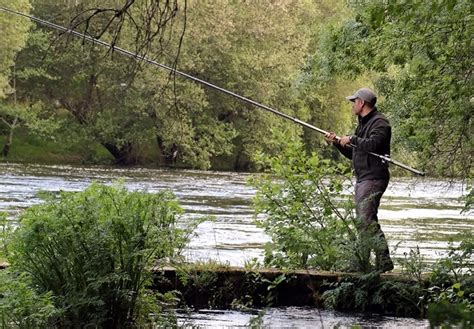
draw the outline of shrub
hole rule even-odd
[[[263,155],[259,156],[259,162],[270,170],[264,175],[258,176],[250,182],[257,188],[254,204],[258,224],[273,240],[265,246],[265,265],[295,268],[311,267],[325,270],[347,268],[348,264],[358,259],[356,246],[357,236],[354,229],[354,217],[352,197],[342,191],[350,181],[350,171],[347,166],[320,159],[316,154],[306,155],[302,143],[297,141],[284,144],[280,153],[271,157]],[[281,136],[280,140],[288,140],[288,138]]]
[[[429,280],[422,275],[422,270],[426,268],[418,248],[412,250],[402,263],[402,273],[408,281],[381,280],[379,272],[374,272],[360,276],[347,277],[337,282],[325,284],[326,290],[322,296],[326,308],[348,311],[378,312],[400,316],[427,317],[431,327],[449,328],[453,326],[464,328],[471,328],[474,321],[473,315],[474,313],[473,236],[471,232],[461,235],[462,241],[459,246],[451,245],[446,257],[438,260],[434,265]]]
[[[31,278],[26,274],[16,275],[5,269],[0,272],[0,328],[10,328],[14,327],[23,328],[51,328],[54,324],[54,319],[60,316],[60,311],[54,305],[51,293],[40,294],[31,288]]]
[[[462,240],[459,246],[455,246],[451,243],[446,257],[439,260],[435,263],[431,276],[431,284],[424,299],[428,305],[427,314],[431,327],[448,327],[457,326],[463,328],[471,328],[474,324],[474,236],[472,232],[468,232],[460,235]]]
[[[58,325],[67,327],[94,326],[120,328],[156,321],[149,314],[160,315],[158,295],[150,290],[152,266],[176,257],[184,246],[191,228],[177,228],[177,221],[182,211],[171,192],[152,194],[141,192],[129,192],[121,185],[109,186],[94,184],[81,193],[63,192],[57,198],[51,197],[44,204],[31,207],[20,218],[20,226],[14,233],[8,248],[8,259],[15,273],[27,273],[31,279],[31,285],[38,294],[50,293],[55,307],[62,311],[57,321]]]

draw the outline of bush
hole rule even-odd
[[[424,309],[424,305],[419,303],[421,295],[423,297],[424,289],[422,283],[404,282],[399,282],[392,280],[384,280],[380,277],[380,273],[375,271],[361,276],[346,277],[339,281],[326,284],[327,290],[323,293],[322,298],[325,307],[332,310],[345,311],[373,312],[401,316],[419,317],[423,315]]]
[[[348,264],[357,260],[357,235],[355,231],[352,196],[343,193],[343,188],[350,183],[350,171],[348,166],[320,159],[316,154],[306,155],[302,143],[292,142],[283,145],[280,153],[272,157],[260,155],[260,164],[270,169],[267,174],[255,177],[251,182],[257,189],[254,206],[257,217],[257,225],[263,228],[273,241],[266,245],[265,264],[273,266],[295,268],[309,267],[326,270],[339,269],[347,269]],[[288,137],[281,136],[280,140],[288,140]],[[257,215],[265,215],[264,219]]]
[[[53,322],[60,314],[59,310],[54,306],[51,293],[39,294],[31,288],[31,278],[26,274],[16,275],[5,269],[0,272],[0,328],[10,328],[14,327],[23,328],[51,328],[54,324]]]
[[[450,245],[447,257],[438,260],[434,266],[431,276],[431,284],[424,299],[428,305],[427,314],[431,327],[437,327],[448,328],[453,326],[457,326],[461,328],[471,328],[474,324],[474,236],[472,232],[468,232],[460,235],[462,241],[458,246]]]
[[[14,273],[27,273],[31,279],[31,285],[38,294],[50,294],[56,308],[62,311],[56,322],[61,327],[95,326],[119,328],[154,322],[160,312],[157,294],[150,290],[152,266],[176,258],[186,242],[190,229],[177,228],[177,219],[183,213],[173,195],[168,192],[153,194],[127,191],[123,186],[108,186],[93,184],[82,193],[62,192],[58,198],[52,197],[44,204],[31,207],[21,216],[19,228],[14,231],[12,239],[8,246],[8,260]]]
[[[410,251],[409,255],[402,263],[402,273],[408,280],[404,281],[382,280],[378,272],[374,272],[361,276],[346,277],[337,282],[325,284],[326,290],[322,296],[325,307],[336,310],[347,311],[377,312],[399,316],[427,317],[431,327],[450,328],[454,326],[462,328],[472,328],[474,309],[473,234],[469,232],[461,235],[462,241],[459,246],[451,246],[446,256],[435,263],[429,279],[425,279],[421,271],[426,267],[418,249]]]

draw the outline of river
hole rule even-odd
[[[263,246],[269,239],[262,230],[254,226],[251,201],[256,191],[245,182],[251,175],[242,173],[134,168],[29,165],[0,163],[0,211],[5,211],[12,220],[24,209],[42,201],[37,196],[38,191],[81,191],[94,181],[108,184],[120,178],[128,189],[154,192],[169,189],[175,193],[186,213],[185,218],[213,215],[214,220],[201,223],[186,252],[186,257],[192,261],[210,259],[231,265],[242,266],[253,259],[262,260]],[[384,195],[379,213],[380,222],[396,258],[402,258],[411,249],[418,247],[427,263],[433,262],[446,252],[450,238],[461,232],[474,229],[474,214],[461,214],[463,204],[461,197],[465,192],[463,184],[459,182],[436,180],[425,178],[393,179]],[[326,327],[332,324],[348,325],[356,323],[375,326],[405,326],[403,321],[416,321],[407,326],[423,327],[427,325],[424,321],[390,318],[365,321],[364,317],[341,315],[325,312],[324,317],[319,310],[292,308],[288,309],[270,309],[263,318],[263,322],[296,323],[296,327],[305,327],[307,323],[316,321]],[[230,325],[240,326],[251,318],[252,314],[230,311],[201,311],[188,316],[183,321],[197,325],[220,327]],[[300,322],[294,318],[295,313]]]

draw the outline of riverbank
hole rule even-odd
[[[78,136],[72,137],[65,132],[53,138],[43,138],[29,133],[20,128],[15,131],[13,142],[9,150],[8,156],[0,155],[0,163],[36,164],[41,165],[86,165],[113,166],[119,168],[133,168],[137,166],[149,168],[193,169],[193,168],[178,161],[173,163],[164,163],[157,151],[152,146],[143,144],[142,147],[146,151],[136,165],[118,165],[112,155],[101,145],[95,142],[90,142]],[[256,170],[234,170],[237,160],[240,156],[233,154],[234,155],[220,156],[211,159],[211,168],[208,170],[219,171],[254,172]],[[391,173],[393,177],[412,177],[408,172],[392,165]],[[7,136],[0,134],[0,141],[7,139]],[[247,167],[251,169],[255,169],[248,163],[249,159],[246,159]],[[0,144],[0,151],[4,145]]]
[[[370,303],[372,294],[377,294],[381,287],[396,287],[408,291],[419,286],[428,288],[430,273],[424,273],[422,281],[418,281],[402,273],[350,273],[312,270],[284,270],[272,268],[244,268],[213,264],[187,264],[178,268],[166,266],[153,268],[153,290],[162,294],[170,292],[177,293],[181,296],[179,303],[180,307],[196,309],[251,309],[271,307],[305,306],[314,307],[322,309],[328,306],[325,302],[328,294],[349,282],[370,282],[374,289],[365,296],[367,307],[364,311],[386,315],[420,317],[420,309],[413,309],[413,301],[404,296],[404,301],[395,304],[393,298],[380,299],[377,303]],[[0,266],[0,270],[6,269],[9,265],[4,261]]]
[[[419,319],[426,318],[427,305],[432,301],[428,298],[439,285],[448,287],[452,284],[448,277],[444,283],[437,279],[436,284],[431,280],[435,277],[430,273],[424,273],[418,280],[405,273],[381,273],[377,272],[367,273],[350,273],[310,270],[283,270],[272,268],[242,268],[209,263],[207,264],[185,264],[178,267],[156,267],[152,269],[153,279],[152,289],[160,294],[172,294],[180,297],[175,299],[177,309],[198,310],[226,310],[251,311],[282,307],[307,307],[311,309],[339,311],[351,313],[359,312],[389,316]],[[7,268],[9,264],[1,263],[0,269]]]
[[[145,151],[136,165],[118,165],[116,159],[101,145],[95,142],[88,141],[78,136],[72,138],[66,134],[63,134],[54,138],[41,138],[38,136],[30,134],[22,129],[17,129],[15,132],[12,145],[11,145],[7,156],[0,154],[0,162],[7,163],[46,165],[89,165],[112,166],[119,168],[125,167],[132,168],[138,165],[149,168],[161,168],[190,169],[191,167],[178,162],[171,164],[162,163],[161,158],[156,149],[143,143],[142,147]],[[221,156],[211,160],[212,165],[211,170],[228,171],[233,169],[234,156]],[[0,141],[6,140],[8,136],[0,134]],[[0,144],[0,153],[3,148],[3,144]]]
[[[65,136],[59,136],[56,138],[41,138],[38,136],[29,134],[21,129],[16,129],[13,140],[7,156],[0,155],[0,162],[7,162],[29,164],[60,165],[95,165],[100,164],[109,165],[113,164],[113,158],[104,148],[94,143],[89,143],[80,139],[69,138]],[[0,140],[6,140],[6,136],[0,135]],[[0,147],[3,148],[3,143]]]
[[[343,273],[306,270],[284,271],[275,269],[255,268],[238,268],[215,264],[185,264],[178,268],[166,267],[153,269],[153,288],[158,294],[174,294],[176,316],[181,327],[185,328],[198,326],[211,327],[225,327],[239,324],[244,327],[267,326],[273,327],[282,321],[292,327],[308,327],[312,320],[312,328],[315,321],[325,326],[351,327],[356,324],[375,325],[383,327],[397,324],[410,325],[410,327],[426,327],[429,323],[415,314],[411,317],[398,317],[396,312],[389,312],[389,306],[384,304],[384,311],[373,312],[369,308],[365,313],[350,311],[338,312],[327,308],[323,300],[324,294],[336,288],[337,284],[347,282],[347,278],[360,279],[360,274]],[[393,285],[407,284],[417,285],[413,281],[398,273],[380,274],[380,281]],[[398,313],[406,305],[397,305]],[[2,263],[0,268],[6,268],[8,264]]]
[[[361,302],[365,304],[363,311],[402,316],[419,317],[423,315],[420,309],[413,308],[413,304],[419,296],[412,295],[413,299],[402,293],[416,290],[421,292],[420,287],[427,288],[429,284],[430,273],[422,274],[421,282],[403,273],[350,273],[312,270],[283,270],[272,268],[247,268],[213,265],[190,264],[179,268],[167,267],[152,269],[155,275],[154,288],[161,292],[178,291],[182,299],[181,306],[197,309],[207,308],[226,309],[236,309],[290,306],[308,306],[322,308],[330,306],[327,301],[331,294],[342,286],[352,283],[359,283],[360,293],[365,292],[364,301],[346,305],[349,311],[359,310]],[[379,294],[382,289],[386,295],[390,290],[398,297],[390,296],[375,301],[374,296]],[[365,291],[368,284],[373,289]],[[350,295],[343,298],[349,299]]]

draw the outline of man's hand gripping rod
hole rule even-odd
[[[366,152],[369,154],[376,157],[380,158],[384,162],[391,163],[418,175],[423,176],[425,176],[425,173],[417,170],[409,166],[397,161],[393,159],[388,155],[382,155],[372,152]],[[349,146],[347,147],[353,148],[357,148],[357,146],[351,143],[345,145]],[[336,136],[333,138],[338,141],[340,141],[342,137]],[[325,132],[326,137],[330,133],[326,132]],[[323,133],[323,130],[320,129],[320,132]]]

